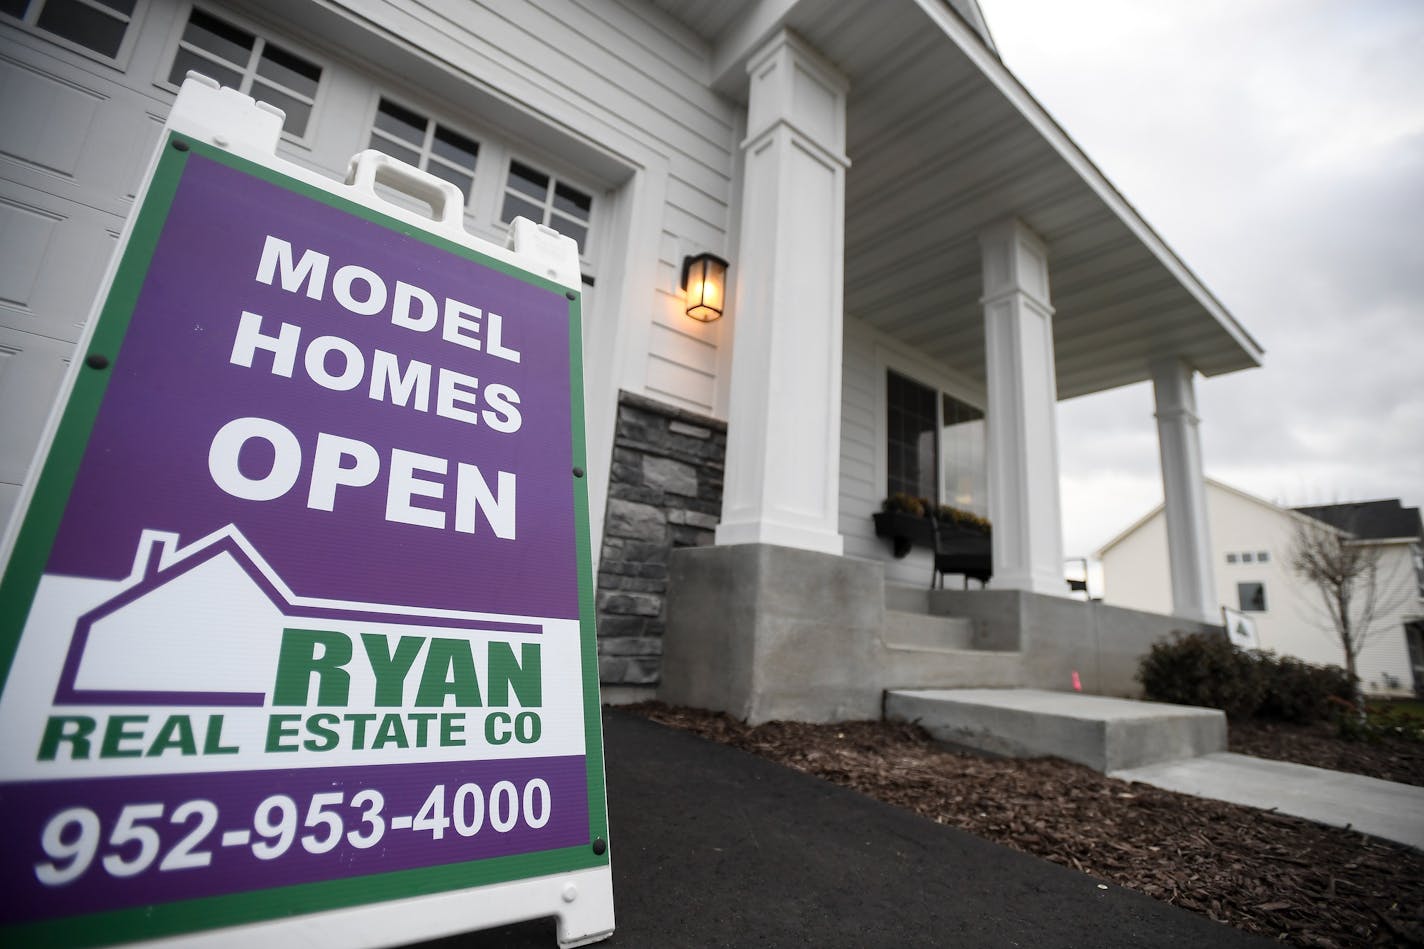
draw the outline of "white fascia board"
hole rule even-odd
[[[1173,276],[1230,335],[1255,366],[1260,366],[1264,350],[1258,343],[1152,229],[1131,205],[974,31],[941,0],[913,0],[924,12],[983,74]]]

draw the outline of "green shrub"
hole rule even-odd
[[[1255,653],[1266,683],[1265,693],[1261,707],[1256,712],[1257,717],[1299,723],[1307,723],[1328,718],[1335,714],[1330,697],[1349,702],[1353,694],[1348,674],[1339,666],[1318,666],[1290,657],[1278,657],[1269,652]]]
[[[1239,650],[1220,634],[1198,633],[1156,643],[1140,663],[1137,675],[1149,700],[1217,708],[1233,719],[1258,718],[1305,723],[1332,717],[1334,704],[1354,695],[1346,671],[1336,666],[1317,666],[1289,657],[1279,657],[1267,651],[1249,652]]]
[[[1137,677],[1149,700],[1222,709],[1230,718],[1251,717],[1262,704],[1265,690],[1264,678],[1252,656],[1235,648],[1225,636],[1218,634],[1197,633],[1188,635],[1175,634],[1172,639],[1156,643],[1140,663]]]

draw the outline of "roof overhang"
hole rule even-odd
[[[849,77],[846,216],[845,311],[972,381],[985,378],[979,232],[988,225],[1013,215],[1024,221],[1049,247],[1059,397],[1066,398],[1142,381],[1158,360],[1179,359],[1208,376],[1259,366],[1264,350],[1159,237],[1007,68],[971,24],[945,0],[718,0],[658,0],[658,5],[703,34],[713,45],[714,85],[734,99],[746,96],[745,63],[752,52],[783,27],[798,33]]]

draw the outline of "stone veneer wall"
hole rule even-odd
[[[621,391],[598,576],[597,610],[600,680],[608,685],[650,685],[659,682],[666,609],[669,552],[674,548],[710,545],[720,517],[726,440],[726,423]]]

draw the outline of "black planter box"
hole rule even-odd
[[[895,558],[904,558],[915,545],[933,548],[932,522],[924,517],[900,511],[881,511],[873,515],[877,537],[892,539]]]
[[[960,574],[984,583],[992,576],[991,538],[989,534],[962,528],[949,521],[938,523],[938,544],[935,537],[936,523],[927,518],[900,511],[882,512],[873,515],[877,536],[892,540],[894,555],[898,558],[906,557],[914,546],[927,547],[935,552],[935,573]]]

